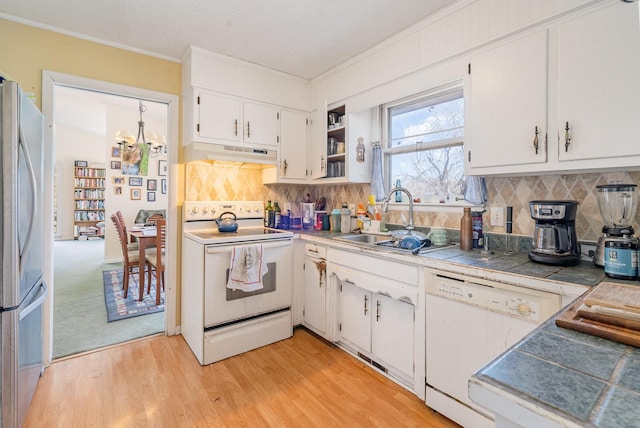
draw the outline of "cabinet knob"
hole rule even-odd
[[[565,127],[565,152],[568,152],[569,145],[571,144],[571,138],[569,134],[569,124],[567,120]]]
[[[247,137],[249,140],[250,136],[250,123],[251,122],[247,121]]]
[[[237,118],[234,122],[234,135],[237,136],[238,134],[238,122]]]
[[[282,171],[282,176],[286,176],[288,165],[286,158],[283,162],[282,167],[283,173]]]
[[[535,126],[533,145],[533,146],[535,150],[535,154],[538,154],[539,148],[539,140],[538,135],[539,133],[538,128],[539,127]]]

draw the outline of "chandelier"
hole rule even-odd
[[[134,136],[123,129],[117,132],[115,138],[123,154],[129,152],[139,150],[147,151],[149,156],[158,156],[163,153],[166,146],[166,142],[164,136],[158,136],[152,132],[149,132],[148,139],[145,137],[144,124],[142,117],[142,113],[146,111],[147,107],[142,104],[142,101],[139,101],[139,107],[140,119],[138,122],[138,132],[137,137],[134,141]]]

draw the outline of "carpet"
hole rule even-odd
[[[111,322],[164,311],[164,299],[165,293],[161,292],[161,298],[160,305],[156,305],[155,300],[155,284],[156,278],[152,275],[152,280],[151,293],[143,293],[143,301],[138,301],[139,292],[138,273],[130,275],[128,295],[126,299],[124,297],[124,291],[122,288],[123,270],[105,270],[103,274],[104,292],[107,311],[108,322]]]

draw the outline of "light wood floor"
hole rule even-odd
[[[454,423],[430,409],[415,396],[334,346],[299,327],[292,338],[204,367],[200,366],[181,336],[157,336],[69,359],[54,362],[41,377],[23,427],[320,427],[458,427]]]

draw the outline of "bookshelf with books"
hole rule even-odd
[[[88,167],[86,161],[76,161],[74,167],[74,239],[87,239],[93,237],[104,238],[105,222],[105,183],[106,169],[97,167]]]

